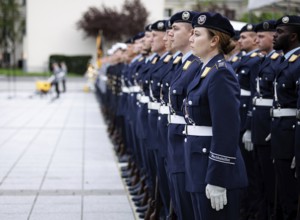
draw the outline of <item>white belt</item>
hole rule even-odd
[[[160,107],[160,103],[156,102],[148,102],[148,109],[153,110],[158,110]]]
[[[138,86],[132,86],[129,88],[130,92],[136,93],[134,92],[140,92],[140,87]]]
[[[146,96],[142,95],[139,100],[141,103],[148,103],[150,100],[148,96]]]
[[[273,99],[268,99],[256,98],[254,99],[253,100],[253,105],[256,106],[269,106],[271,107],[273,103]]]
[[[168,120],[169,123],[172,124],[186,124],[186,122],[183,116],[173,115],[169,115]]]
[[[130,93],[130,89],[127,87],[122,87],[122,92],[125,93]]]
[[[212,136],[212,127],[208,126],[201,126],[191,125],[187,125],[186,124],[185,129],[184,133],[187,135],[194,136]]]
[[[296,116],[296,113],[297,109],[288,108],[285,108],[281,109],[271,109],[271,117],[283,117]]]
[[[251,94],[251,92],[247,90],[242,89],[240,90],[241,94],[239,95],[244,96],[250,96]]]
[[[160,106],[160,107],[158,111],[159,113],[163,115],[167,115],[171,113],[170,112],[169,106]]]

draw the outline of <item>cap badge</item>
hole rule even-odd
[[[160,22],[157,24],[157,28],[160,30],[161,30],[165,27],[164,26],[163,22]]]
[[[188,20],[190,17],[190,13],[186,11],[182,13],[182,19],[184,20]]]
[[[199,25],[203,25],[205,23],[206,19],[206,15],[202,15],[198,17],[198,23]]]
[[[285,23],[285,24],[289,22],[289,17],[286,16],[282,18],[282,22]]]
[[[250,31],[252,31],[253,27],[253,25],[252,24],[248,24],[247,26],[247,30]]]
[[[171,21],[169,19],[168,23],[168,27],[171,28]]]
[[[264,22],[263,24],[263,28],[264,30],[268,30],[269,28],[269,23],[268,22]]]

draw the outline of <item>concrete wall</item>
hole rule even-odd
[[[81,17],[84,12],[88,10],[89,7],[93,6],[100,7],[103,3],[107,6],[114,6],[118,8],[123,4],[124,0],[39,0],[27,0],[26,11],[26,35],[23,42],[23,48],[25,60],[25,68],[28,72],[41,71],[47,71],[49,55],[54,54],[77,55],[91,55],[96,56],[95,39],[91,38],[84,38],[84,33],[76,29],[76,23]],[[164,0],[142,0],[142,1],[150,13],[149,21],[154,21],[163,17]]]

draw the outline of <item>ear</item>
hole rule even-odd
[[[219,45],[220,39],[220,37],[216,35],[212,37],[211,40],[211,47],[215,47],[218,43]]]
[[[298,34],[296,33],[291,33],[290,36],[290,41],[293,42],[297,42],[298,40]]]

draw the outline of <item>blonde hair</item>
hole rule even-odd
[[[211,38],[215,36],[218,36],[219,38],[219,43],[218,48],[219,52],[223,53],[224,54],[229,54],[235,47],[235,45],[232,39],[229,35],[219,31],[212,29],[207,29],[209,34]]]

